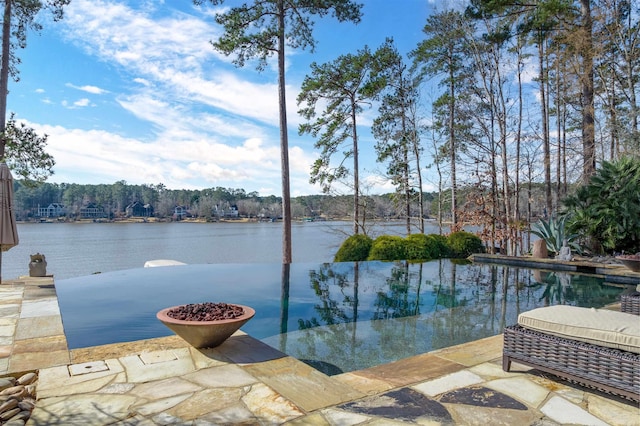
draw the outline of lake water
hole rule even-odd
[[[174,222],[167,223],[18,223],[19,245],[2,254],[2,279],[16,278],[29,273],[30,254],[41,253],[46,256],[48,274],[53,274],[56,280],[93,274],[142,267],[147,260],[160,259],[173,259],[189,264],[254,263],[282,263],[282,223],[196,223]],[[352,222],[294,222],[292,226],[293,262],[331,262],[340,244],[352,230]],[[373,230],[374,235],[387,234],[404,235],[405,229],[402,223],[378,223]],[[426,233],[438,233],[437,226],[431,225]]]

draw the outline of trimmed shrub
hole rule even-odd
[[[446,236],[438,234],[428,234],[427,236],[430,241],[429,247],[430,245],[432,253],[433,254],[432,258],[446,258],[450,256],[450,249],[447,238]]]
[[[395,236],[383,235],[374,240],[367,260],[401,260],[406,259],[407,251],[407,242],[403,237]]]
[[[451,256],[455,258],[465,258],[474,253],[481,253],[484,251],[482,242],[480,238],[474,234],[464,231],[458,231],[450,234],[447,238],[447,242],[451,252]]]
[[[426,234],[412,234],[406,237],[406,246],[407,260],[429,260],[433,258],[430,252],[430,248],[428,247],[429,239]]]
[[[449,252],[446,237],[436,234],[431,234],[427,235],[423,234],[411,234],[406,238],[407,242],[407,260],[429,260],[447,257]]]
[[[367,260],[373,241],[370,237],[360,234],[356,234],[350,236],[344,241],[334,257],[334,262],[363,261]]]

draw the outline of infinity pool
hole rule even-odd
[[[157,311],[168,306],[209,301],[244,304],[254,307],[257,315],[241,329],[252,336],[329,374],[358,370],[422,353],[499,334],[505,325],[516,323],[518,313],[542,306],[556,304],[568,304],[589,307],[601,307],[617,300],[624,287],[610,285],[595,277],[496,265],[459,264],[448,259],[421,263],[377,262],[310,264],[210,264],[131,269],[58,281],[56,287],[65,332],[70,349],[159,337],[173,334],[154,317]]]

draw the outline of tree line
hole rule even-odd
[[[241,218],[281,219],[282,198],[274,195],[261,196],[256,192],[247,192],[243,189],[217,187],[199,190],[169,189],[162,184],[128,184],[125,180],[109,184],[44,183],[34,186],[18,179],[14,183],[14,209],[19,220],[38,220],[38,208],[44,208],[52,204],[65,205],[65,218],[76,218],[83,207],[93,204],[102,208],[108,218],[121,218],[127,216],[127,207],[137,202],[152,207],[153,216],[162,219],[171,219],[177,206],[185,207],[194,217],[205,219],[215,219],[215,206],[225,210],[232,206],[236,206]],[[308,219],[346,220],[353,217],[352,195],[315,194],[291,198],[293,219]],[[364,234],[371,233],[371,222],[379,220],[404,220],[407,210],[403,203],[399,204],[394,193],[377,195],[368,195],[363,198],[364,217],[368,222],[363,223]],[[436,210],[439,204],[449,205],[447,200],[442,201],[437,192],[424,192],[422,199],[426,219],[437,220]],[[535,184],[532,199],[535,211],[542,214],[544,202],[542,184]],[[415,221],[421,208],[416,200],[411,204],[408,213]],[[459,189],[465,195],[475,190],[471,187]],[[439,222],[441,229],[447,228],[446,222]],[[415,224],[412,231],[419,231]]]
[[[64,218],[77,218],[82,208],[90,204],[100,207],[108,218],[122,218],[127,216],[127,207],[137,202],[152,207],[153,216],[162,219],[171,219],[177,206],[183,207],[194,217],[205,219],[214,219],[216,208],[227,209],[231,206],[237,208],[240,217],[249,218],[281,219],[282,198],[274,195],[261,196],[256,192],[247,192],[243,189],[224,188],[220,187],[198,190],[168,189],[162,184],[129,184],[125,181],[119,181],[112,184],[93,184],[45,183],[35,186],[27,184],[23,181],[18,180],[14,182],[14,209],[19,220],[38,220],[38,209],[54,204],[64,205]],[[320,195],[309,195],[292,198],[292,210],[294,218],[331,219],[343,219],[352,216],[350,196]],[[369,204],[367,218],[372,219],[398,219],[400,214],[391,194],[368,196]],[[425,193],[423,198],[429,202],[434,199],[435,194]]]
[[[588,184],[601,162],[640,155],[637,96],[640,78],[640,4],[623,0],[538,1],[526,3],[492,0],[472,0],[465,11],[447,10],[431,15],[423,28],[424,38],[406,58],[399,54],[391,37],[375,51],[368,47],[323,64],[313,64],[297,99],[304,122],[299,133],[313,135],[320,154],[312,168],[311,181],[321,184],[326,193],[334,191],[338,182],[354,194],[354,233],[358,234],[362,222],[357,210],[364,191],[359,180],[358,159],[364,149],[374,149],[379,162],[386,167],[385,177],[395,185],[395,195],[408,209],[422,190],[425,165],[437,171],[438,194],[449,193],[448,198],[438,197],[448,205],[452,231],[469,222],[481,227],[481,238],[504,253],[516,254],[528,250],[521,237],[536,214],[531,198],[533,181],[544,183],[543,217],[562,213],[564,199],[578,186]],[[371,129],[376,143],[372,148],[359,143],[358,121],[363,110],[378,109]],[[411,233],[411,215],[406,214],[407,233]],[[444,215],[444,203],[433,211]],[[534,69],[536,74],[531,82],[525,81]],[[475,188],[463,194],[460,188]]]

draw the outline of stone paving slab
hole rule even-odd
[[[184,340],[175,335],[171,336],[142,340],[138,341],[117,343],[94,347],[70,349],[70,356],[73,363],[80,363],[115,358],[125,355],[130,355],[147,351],[152,351],[174,349],[181,348],[185,346]]]
[[[55,315],[38,316],[28,317],[21,317],[17,327],[15,330],[15,339],[19,340],[48,337],[59,336],[65,340],[65,349],[66,347],[66,338],[64,338],[64,330],[60,314]]]
[[[363,394],[343,383],[335,380],[304,363],[291,357],[283,357],[269,362],[257,363],[243,366],[247,371],[278,392],[285,397],[294,402],[305,411],[311,411],[363,397]]]
[[[68,350],[58,350],[56,351],[19,353],[15,353],[10,356],[6,371],[10,374],[17,374],[30,371],[36,371],[40,368],[46,368],[51,366],[66,365],[70,363]]]
[[[405,386],[453,372],[458,371],[464,367],[463,365],[450,361],[429,353],[427,354],[421,354],[413,357],[382,365],[369,368],[355,372],[353,374],[388,383],[393,387]]]
[[[42,299],[30,301],[23,301],[21,308],[20,318],[26,318],[48,316],[60,316],[60,312],[57,300],[54,296],[48,299]]]
[[[35,371],[40,368],[68,364],[70,360],[66,339],[63,328],[54,285],[53,277],[22,277],[16,280],[3,281],[0,287],[0,373],[17,375],[24,372]],[[6,335],[13,323],[14,331],[11,336]]]
[[[483,378],[473,373],[466,370],[463,370],[453,373],[413,386],[413,388],[428,396],[433,397],[456,389],[479,384],[484,382]]]
[[[467,343],[464,351],[460,351],[456,346],[442,349],[430,352],[430,354],[443,358],[468,367],[476,365],[480,362],[485,362],[493,360],[502,355],[502,338],[496,339],[496,335]]]
[[[458,364],[459,370],[416,383],[409,387],[391,385],[398,380],[381,366],[376,369],[381,381],[385,381],[391,390],[365,395],[361,390],[345,396],[349,401],[316,407],[302,407],[322,393],[333,394],[337,386],[351,389],[349,377],[365,377],[358,372],[329,377],[317,372],[319,382],[331,387],[298,388],[288,396],[286,390],[274,388],[290,379],[301,380],[296,375],[304,364],[289,357],[281,357],[250,363],[239,364],[212,359],[213,367],[197,368],[189,373],[175,370],[168,365],[189,354],[195,358],[206,356],[200,351],[191,351],[186,348],[176,358],[175,349],[126,356],[108,361],[109,371],[94,367],[100,363],[90,363],[92,373],[72,375],[74,369],[66,366],[41,369],[38,388],[39,398],[30,425],[53,424],[199,424],[290,424],[294,425],[405,424],[470,424],[474,425],[499,424],[564,424],[566,413],[576,414],[570,424],[589,424],[634,425],[634,417],[640,419],[640,410],[626,403],[605,398],[572,400],[566,399],[567,395],[575,397],[567,385],[557,383],[554,392],[544,386],[548,379],[530,374],[502,372],[497,362],[483,362],[470,368]],[[249,346],[246,336],[236,336],[217,350],[208,350],[209,356],[218,356],[230,347]],[[128,380],[129,372],[150,367],[161,369],[155,378]],[[609,413],[613,409],[619,410],[604,421],[602,412]],[[524,399],[522,393],[538,390]],[[409,365],[414,365],[416,360],[403,360]],[[297,397],[295,392],[314,395]],[[393,365],[390,371],[397,371],[398,365]],[[152,362],[145,366],[143,359]],[[76,364],[81,371],[84,364]],[[465,352],[464,344],[458,351]],[[541,382],[531,381],[534,376]],[[582,390],[580,395],[590,395]]]

